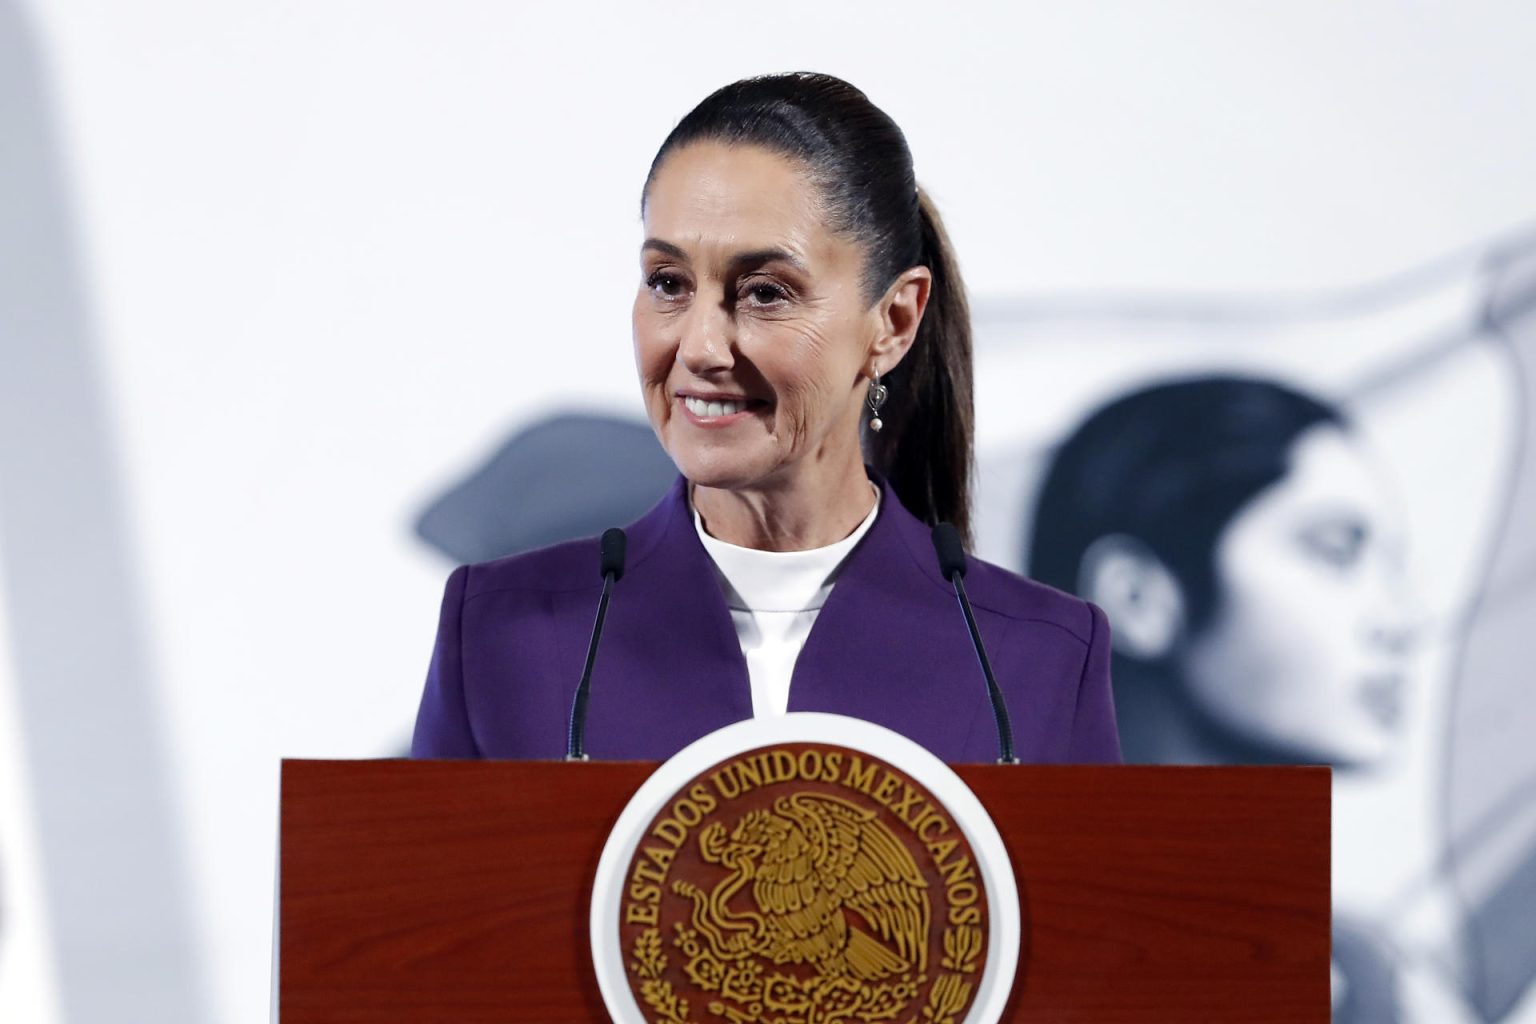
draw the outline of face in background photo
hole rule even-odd
[[[1352,769],[1376,764],[1389,754],[1400,728],[1411,636],[1401,542],[1390,489],[1340,409],[1272,381],[1218,376],[1159,383],[1120,397],[1092,414],[1058,449],[1045,476],[1027,549],[1030,575],[1101,605],[1114,632],[1116,712],[1126,761],[1147,763],[1327,763]]]

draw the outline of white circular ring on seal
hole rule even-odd
[[[928,790],[949,813],[971,847],[987,894],[989,917],[987,957],[975,999],[962,1024],[993,1024],[1000,1018],[1010,994],[1019,956],[1020,922],[1018,893],[1011,864],[999,833],[977,797],[950,767],[912,740],[875,723],[834,714],[797,712],[781,716],[744,720],[701,737],[667,760],[642,784],[621,813],[604,846],[593,885],[590,918],[590,939],[596,976],[605,1005],[617,1024],[649,1024],[632,992],[626,970],[627,958],[620,944],[620,916],[627,869],[648,825],[685,784],[707,769],[738,754],[776,744],[805,742],[830,744],[873,755],[901,770]]]

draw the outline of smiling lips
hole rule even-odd
[[[704,398],[690,395],[682,395],[682,402],[691,420],[702,425],[722,425],[733,422],[753,409],[765,405],[761,401],[745,399]]]

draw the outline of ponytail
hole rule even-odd
[[[867,453],[873,466],[887,478],[905,507],[930,525],[946,520],[955,526],[967,548],[972,544],[970,487],[973,471],[972,335],[968,303],[956,261],[938,213],[927,194],[919,188],[917,195],[921,232],[921,264],[930,268],[932,279],[928,301],[911,351],[886,377],[890,400],[882,410],[883,430],[866,432]]]

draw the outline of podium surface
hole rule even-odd
[[[608,831],[655,764],[486,761],[288,761],[283,764],[280,866],[279,1000],[282,1024],[586,1022],[608,1020],[593,971],[588,926],[591,884]],[[1323,1022],[1329,1018],[1330,771],[1311,767],[1110,767],[978,765],[954,768],[987,808],[1007,847],[1020,892],[1022,931],[1019,966],[1005,1021]]]

